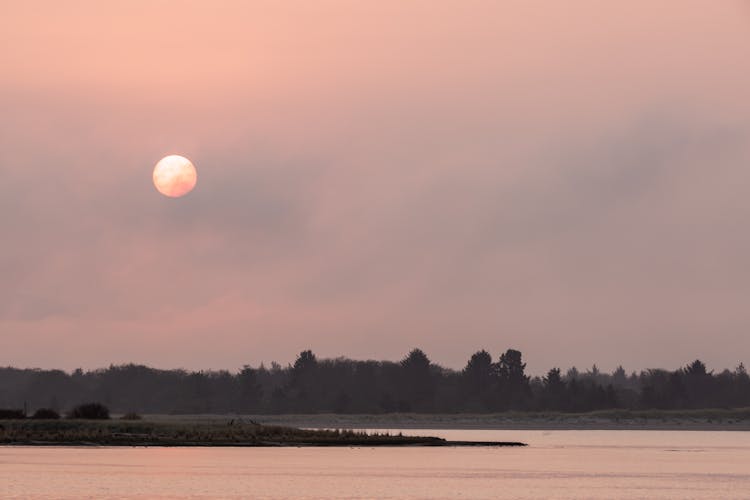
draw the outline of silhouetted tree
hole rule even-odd
[[[701,378],[707,375],[706,367],[704,363],[697,359],[685,367],[684,371],[687,376],[692,377]]]
[[[580,374],[578,370],[575,366],[572,366],[572,367],[568,369],[564,378],[568,381],[579,378]]]
[[[522,362],[522,354],[519,350],[509,349],[501,355],[496,366],[496,372],[498,377],[500,392],[503,402],[503,407],[518,409],[522,408],[529,394],[529,378],[524,374],[526,364]]]
[[[627,381],[627,376],[624,368],[620,364],[612,374],[612,377],[611,377],[613,384],[621,387],[626,385]]]
[[[293,368],[294,377],[299,378],[314,371],[317,367],[318,363],[317,358],[311,350],[306,350],[301,352],[295,361]]]
[[[492,385],[495,376],[491,355],[485,350],[481,350],[472,355],[463,371],[463,375],[470,387],[478,392],[480,392],[488,388]]]
[[[257,412],[261,409],[262,389],[258,382],[257,378],[256,371],[248,365],[245,365],[238,375],[239,391],[239,411],[246,413],[250,413]]]
[[[403,384],[402,387],[402,397],[399,406],[403,409],[414,410],[423,411],[432,409],[432,400],[434,393],[433,381],[430,368],[430,360],[422,350],[415,348],[401,361],[401,368]]]
[[[706,365],[701,361],[697,359],[683,369],[683,374],[687,403],[685,406],[692,408],[708,407],[715,406],[713,399],[713,386],[712,374],[707,372]]]
[[[321,399],[313,397],[313,392],[321,393],[323,388],[317,386],[316,381],[318,374],[318,362],[316,357],[311,350],[306,350],[301,352],[295,361],[291,371],[291,377],[289,390],[290,402],[293,403],[293,407],[299,411],[306,407],[311,411],[318,411],[318,404]]]
[[[539,395],[539,400],[535,406],[539,409],[565,410],[566,385],[562,378],[560,368],[551,368],[548,372],[542,379],[542,388]]]
[[[559,368],[551,368],[543,379],[545,389],[554,392],[558,392],[564,388],[565,384],[561,376],[561,372]]]
[[[462,373],[462,380],[465,393],[467,399],[466,404],[476,411],[488,410],[494,408],[494,403],[496,399],[494,390],[497,382],[495,367],[492,361],[491,355],[485,350],[481,350],[472,355]]]

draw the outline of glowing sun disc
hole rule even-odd
[[[177,198],[185,195],[192,191],[196,184],[197,178],[197,173],[195,168],[191,161],[182,156],[176,155],[171,155],[163,158],[158,162],[154,168],[153,175],[153,183],[157,190],[165,196]]]

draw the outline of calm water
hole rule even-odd
[[[523,431],[409,430],[404,433],[439,435],[454,440],[523,440],[531,446],[524,448],[76,448],[0,447],[0,498],[72,499],[261,498],[548,498],[576,499],[583,498],[678,498],[683,499],[750,498],[750,433],[737,432],[679,431]]]

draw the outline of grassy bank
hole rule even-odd
[[[250,417],[266,424],[311,428],[386,429],[537,429],[541,430],[570,429],[592,430],[597,429],[710,430],[750,430],[750,408],[735,409],[663,410],[609,410],[581,413],[541,412],[507,412],[491,414],[422,414],[404,413],[382,414],[353,414],[261,415]],[[205,415],[166,416],[153,415],[149,417],[156,420],[164,419],[197,422],[206,422],[228,418],[225,416]]]
[[[156,420],[127,421],[117,420],[8,420],[0,422],[0,444],[11,445],[91,445],[114,446],[406,446],[453,446],[457,445],[510,446],[523,444],[499,442],[485,443],[450,442],[437,437],[408,436],[347,430],[309,430],[277,425],[262,425],[235,419],[207,419],[196,421],[162,419]]]

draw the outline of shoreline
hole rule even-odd
[[[490,447],[527,446],[523,443],[512,441],[450,441],[439,437],[410,435],[335,429],[308,429],[276,425],[267,425],[224,418],[209,421],[161,420],[79,420],[71,419],[49,420],[20,419],[0,421],[0,445],[15,446],[36,446],[179,447],[410,447],[421,446],[438,447],[473,446]]]
[[[457,430],[674,430],[715,431],[750,431],[750,409],[733,410],[702,410],[675,412],[671,411],[610,411],[572,414],[556,413],[528,413],[514,412],[489,414],[327,414],[239,415],[148,415],[149,419],[156,421],[215,422],[230,418],[255,420],[266,425],[279,425],[310,429],[403,430],[427,430],[434,429]]]
[[[331,448],[335,447],[356,448],[385,448],[432,447],[484,447],[488,448],[511,447],[526,447],[527,443],[512,441],[451,441],[443,440],[439,442],[403,443],[343,442],[337,443],[281,442],[254,443],[246,442],[192,442],[176,443],[154,442],[136,442],[132,443],[110,442],[63,441],[59,442],[39,441],[0,442],[0,447],[79,447],[83,448],[102,447],[185,448],[189,447],[198,448],[222,447],[253,448]]]

